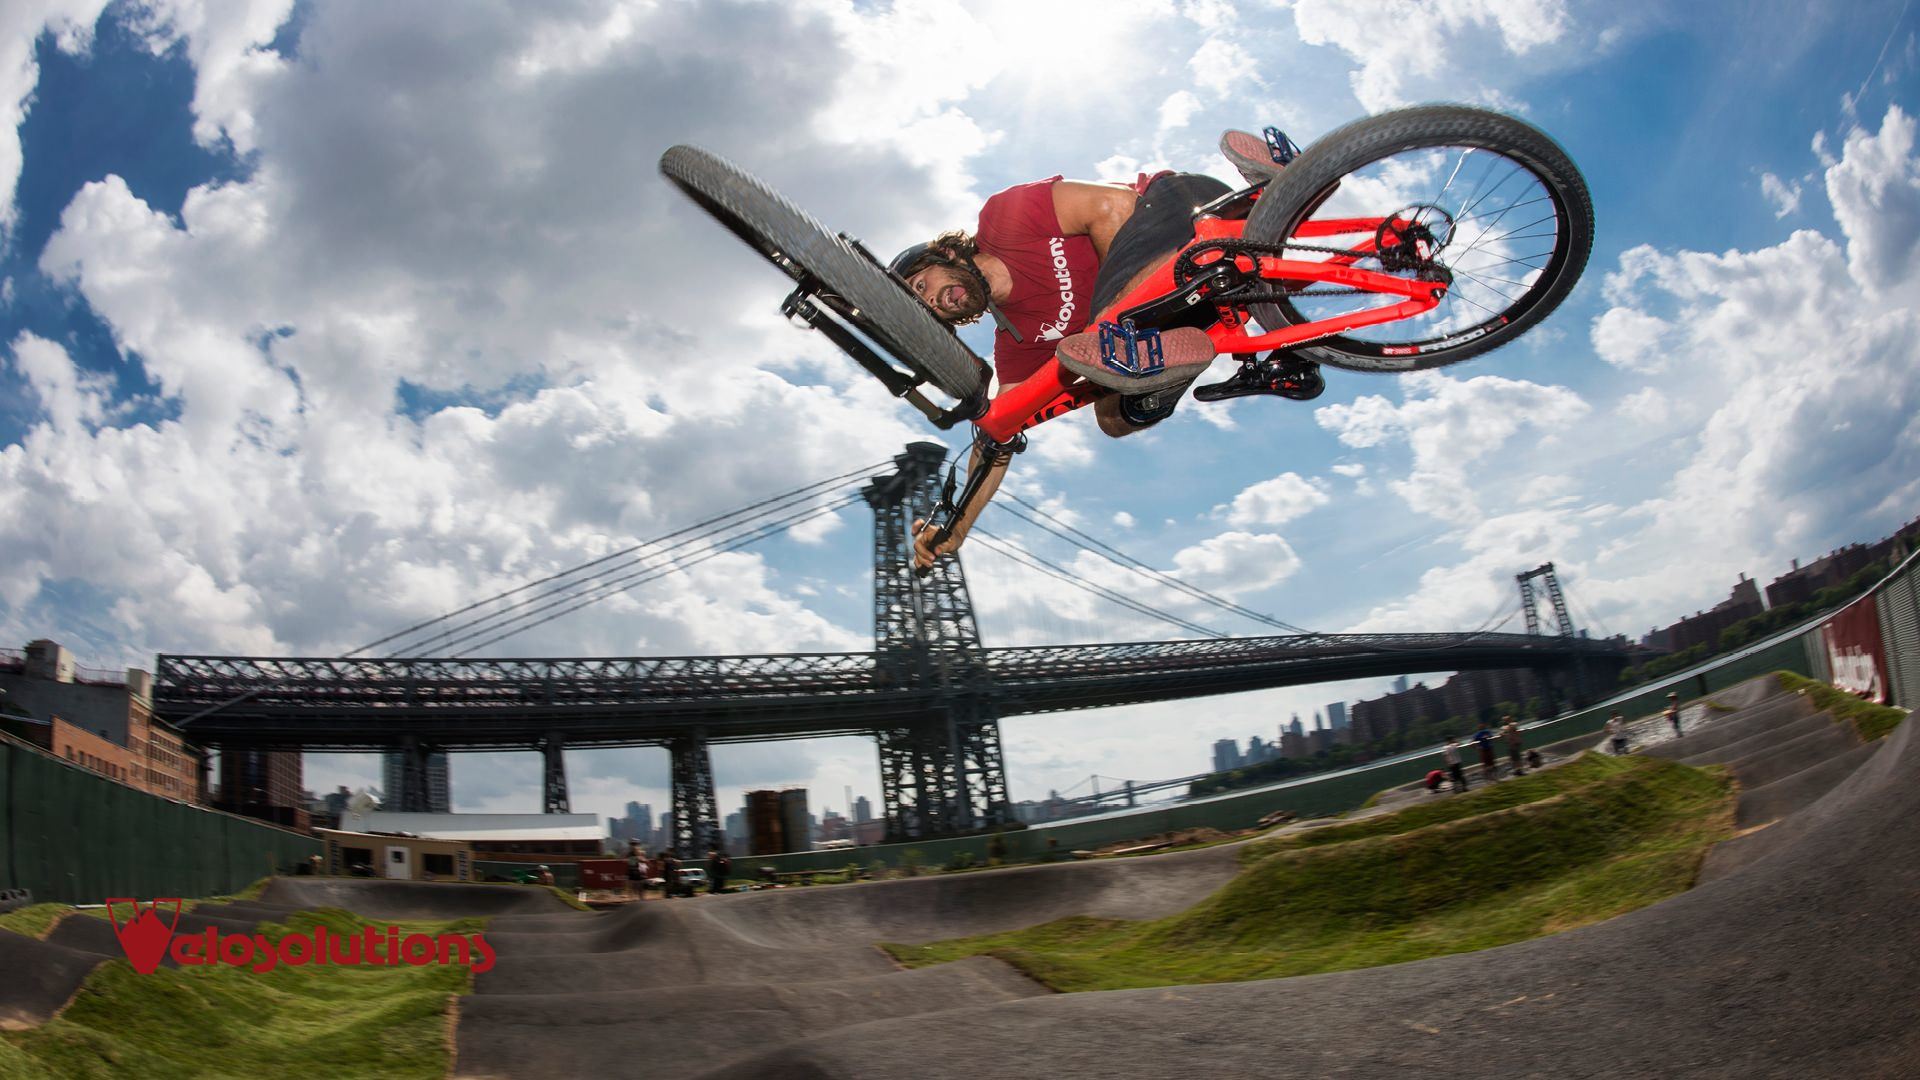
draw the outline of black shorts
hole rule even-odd
[[[1212,177],[1197,174],[1173,173],[1153,181],[1139,199],[1131,216],[1116,233],[1096,278],[1093,310],[1098,315],[1121,296],[1120,291],[1135,275],[1186,245],[1193,237],[1192,212],[1233,190]]]

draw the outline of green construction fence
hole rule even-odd
[[[322,850],[319,840],[257,821],[144,793],[52,756],[30,744],[0,734],[0,888],[28,888],[36,902],[99,903],[108,898],[207,897],[232,893],[269,874],[288,871]]]

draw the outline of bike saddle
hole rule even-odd
[[[1197,401],[1215,401],[1260,394],[1269,394],[1303,402],[1320,396],[1325,387],[1318,363],[1282,356],[1275,352],[1261,358],[1246,354],[1235,354],[1242,364],[1235,374],[1222,382],[1193,388],[1193,396]]]

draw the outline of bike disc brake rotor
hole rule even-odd
[[[1422,315],[1347,331],[1344,338],[1385,347],[1433,342],[1503,324],[1507,313],[1529,303],[1560,240],[1561,214],[1554,195],[1530,165],[1498,152],[1476,147],[1428,147],[1385,156],[1339,178],[1337,190],[1311,213],[1308,221],[1379,221],[1377,227],[1315,238],[1307,243],[1364,253],[1352,264],[1358,268],[1449,282],[1449,290],[1439,306]],[[1289,297],[1282,305],[1290,323],[1314,322],[1390,303],[1379,294],[1308,290]],[[1402,207],[1382,220],[1383,207]]]

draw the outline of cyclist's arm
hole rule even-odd
[[[981,487],[971,502],[957,509],[947,539],[935,547],[932,542],[936,531],[923,520],[914,521],[914,554],[916,567],[930,568],[936,558],[952,553],[958,549],[975,522],[995,494],[1011,461],[1012,454],[1004,454],[983,464],[984,453],[976,444],[969,462],[969,480],[975,471],[984,468],[988,470],[983,476]]]
[[[1087,235],[1092,243],[1098,258],[1105,259],[1113,237],[1134,211],[1138,197],[1131,187],[1095,182],[1062,180],[1055,183],[1052,190],[1055,213],[1065,236]]]

